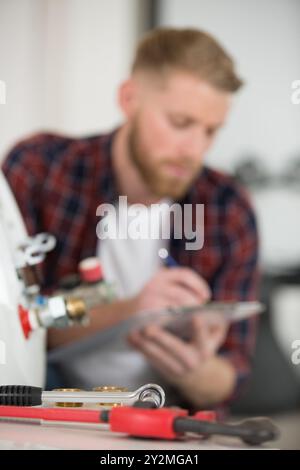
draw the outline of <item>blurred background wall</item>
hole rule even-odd
[[[239,95],[228,123],[211,152],[210,161],[220,167],[232,169],[235,162],[249,155],[257,155],[273,172],[282,169],[288,159],[300,150],[299,109],[291,104],[290,98],[292,81],[299,75],[300,61],[299,47],[300,41],[299,19],[300,15],[300,2],[296,0],[254,0],[250,1],[230,0],[223,1],[214,0],[162,0],[158,2],[158,21],[159,25],[193,26],[203,29],[215,35],[230,52],[237,63],[240,74],[244,79],[246,85]]]
[[[136,39],[146,26],[148,2],[136,0],[87,0],[0,0],[0,79],[6,82],[6,105],[0,107],[0,124],[1,128],[0,151],[1,157],[15,140],[31,132],[42,129],[50,129],[73,134],[93,133],[116,124],[120,118],[116,98],[117,85],[127,76]]]
[[[232,173],[249,188],[258,216],[261,244],[261,261],[263,276],[261,296],[268,309],[262,319],[252,381],[245,396],[236,407],[236,412],[270,413],[300,409],[300,367],[291,363],[292,341],[300,337],[300,106],[291,103],[292,82],[300,78],[300,0],[294,0],[102,0],[0,0],[0,79],[5,81],[7,89],[6,105],[0,105],[0,159],[16,140],[32,132],[47,129],[76,135],[89,134],[105,130],[119,123],[121,118],[116,101],[118,84],[128,73],[136,41],[149,28],[162,25],[197,27],[214,34],[231,53],[246,84],[238,95],[228,123],[208,156],[208,163]]]

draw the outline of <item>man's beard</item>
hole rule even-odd
[[[200,170],[190,163],[183,165],[180,161],[175,162],[171,157],[160,159],[158,163],[152,158],[150,154],[143,150],[139,136],[140,135],[137,124],[135,122],[130,131],[128,137],[128,147],[130,159],[137,169],[142,177],[145,183],[154,196],[161,198],[170,198],[173,200],[180,200],[185,196]],[[183,179],[179,177],[164,174],[163,167],[167,164],[175,164],[189,171],[190,175],[189,178]],[[182,161],[186,161],[185,157]]]

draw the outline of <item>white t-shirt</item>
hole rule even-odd
[[[162,259],[159,254],[162,249],[168,249],[170,240],[161,238],[162,227],[167,226],[167,221],[169,217],[169,209],[171,202],[166,199],[157,204],[150,207],[144,206],[139,206],[139,214],[130,216],[130,205],[129,208],[129,216],[126,207],[121,206],[105,216],[105,223],[110,229],[110,234],[117,234],[119,237],[114,239],[110,238],[102,239],[98,244],[97,254],[99,256],[106,280],[115,284],[118,298],[127,298],[137,294],[162,265]],[[132,236],[132,228],[137,229],[138,233],[133,233],[134,239],[129,237],[120,240],[120,234],[126,232],[128,227]],[[134,221],[137,221],[134,226],[132,225]],[[142,237],[140,231],[143,230]]]
[[[139,213],[139,223],[144,227],[151,227],[152,236],[145,239],[134,239],[130,238],[122,239],[101,239],[98,244],[97,252],[101,262],[106,280],[114,283],[119,298],[125,298],[137,294],[163,264],[163,260],[159,255],[160,249],[168,249],[169,243],[168,239],[159,238],[163,225],[168,224],[170,200],[162,200],[163,206],[156,205],[148,208],[144,207]],[[108,331],[107,339],[103,341],[103,336],[101,332],[101,344],[88,350],[86,348],[80,353],[76,354],[63,370],[64,374],[69,378],[68,382],[75,383],[79,386],[93,387],[99,385],[116,385],[128,387],[131,391],[146,383],[157,381],[157,373],[148,364],[142,354],[132,349],[128,344],[125,338],[113,338]],[[107,215],[106,223],[110,229],[110,233],[114,232],[117,222],[113,212]],[[128,226],[127,212],[118,208],[117,212],[119,224]],[[157,218],[157,213],[160,209],[161,218]]]

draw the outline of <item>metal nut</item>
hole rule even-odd
[[[129,390],[125,387],[115,386],[99,386],[93,388],[93,391],[100,392],[126,392]],[[122,406],[122,403],[99,403],[98,406],[113,407]]]
[[[84,403],[80,402],[58,402],[54,404],[59,407],[82,407]],[[78,392],[83,391],[82,389],[72,388],[57,388],[59,389],[55,389],[52,391],[67,392]]]

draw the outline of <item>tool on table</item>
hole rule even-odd
[[[182,438],[188,433],[198,434],[203,437],[214,435],[230,436],[239,438],[248,445],[259,445],[277,439],[279,435],[279,430],[269,418],[252,418],[233,424],[219,423],[215,421],[215,413],[211,411],[201,411],[189,417],[187,410],[166,408],[155,409],[155,402],[143,402],[139,400],[132,407],[124,406],[101,411],[78,409],[41,408],[6,406],[0,406],[0,419],[11,420],[25,420],[29,422],[38,422],[38,424],[46,424],[54,421],[56,425],[68,422],[75,425],[82,424],[107,424],[110,431],[118,433],[123,433],[133,437],[149,438],[171,440]]]
[[[123,392],[128,392],[128,388],[124,387],[112,386],[99,386],[97,387],[93,387],[93,391],[100,392]],[[118,406],[121,404],[112,402],[110,403],[105,403],[101,402],[100,401],[99,406],[103,406],[112,407]]]
[[[143,437],[165,439],[176,439],[182,437],[187,433],[195,433],[203,436],[218,435],[237,437],[247,444],[252,445],[259,445],[277,439],[279,435],[279,430],[269,418],[253,418],[247,419],[235,424],[228,424],[215,422],[213,412],[201,411],[192,416],[189,416],[187,410],[166,408],[156,409],[144,409],[143,403],[138,407],[124,407],[101,411],[101,420],[109,423],[111,432],[125,433],[135,437]]]
[[[161,386],[154,384],[146,384],[134,391],[82,391],[56,391],[43,391],[41,387],[36,387],[17,385],[12,385],[0,386],[0,405],[11,406],[38,406],[47,403],[86,403],[101,404],[119,403],[125,405],[131,405],[137,401],[144,402],[151,402],[157,407],[162,407],[165,402],[165,392]]]

